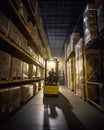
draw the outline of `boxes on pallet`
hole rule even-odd
[[[23,62],[22,67],[23,74],[23,78],[27,78],[28,76],[29,68],[29,64],[28,64],[25,62]]]
[[[30,33],[34,39],[34,41],[38,44],[39,48],[42,48],[42,42],[39,36],[38,31],[36,26],[33,26],[32,22],[28,22],[27,25],[30,32]]]
[[[28,48],[28,52],[31,57],[34,57],[35,54],[33,50],[29,45]]]
[[[27,26],[29,30],[30,33],[34,39],[35,41],[37,27],[33,25],[31,21],[30,20],[27,24]]]
[[[41,71],[39,67],[35,68],[38,70],[36,70],[37,72],[37,77],[41,77]]]
[[[69,61],[69,66],[68,64],[69,69],[68,67],[69,71],[68,74],[69,72],[69,78],[68,76],[69,82],[69,88],[73,91],[75,86],[74,85],[74,70],[75,66],[74,68],[74,62],[73,58],[70,58]]]
[[[38,92],[38,84],[36,83],[31,84],[33,85],[33,95],[36,95]]]
[[[27,23],[28,19],[28,13],[22,1],[20,3],[19,13],[22,17],[25,23]]]
[[[11,20],[9,20],[8,27],[8,37],[9,37],[11,41],[15,42],[17,45],[21,46],[21,42],[20,33],[19,29],[17,28]]]
[[[80,38],[80,37],[79,33],[72,33],[70,37],[70,39],[67,49],[67,56],[69,56],[69,54],[73,51],[75,51],[75,46],[79,40]]]
[[[97,21],[97,10],[95,5],[93,4],[88,4],[85,9],[83,16],[83,21],[84,35],[85,44],[87,45],[90,41],[96,38],[97,38],[98,34]]]
[[[37,28],[36,27],[36,32],[35,36],[36,42],[37,42],[40,49],[43,47],[42,44],[42,42],[39,35]]]
[[[25,85],[21,86],[20,91],[20,102],[23,103],[24,103],[28,100],[33,96],[33,85],[29,84],[27,85]]]
[[[20,31],[14,24],[11,20],[9,20],[8,29],[8,36],[10,39],[11,40],[16,43],[16,44],[22,48],[26,51],[27,51],[27,49],[28,43],[26,39]]]
[[[73,51],[75,50],[75,46],[79,40],[80,38],[80,37],[79,33],[72,33],[70,39],[70,50]]]
[[[7,53],[1,50],[0,51],[0,69],[1,67],[4,68],[10,68],[11,55],[10,55]]]
[[[29,68],[28,73],[29,78],[36,77],[36,66],[32,64],[29,64]]]
[[[14,111],[20,107],[20,87],[10,87],[12,88],[8,88],[8,113],[10,113]]]
[[[99,32],[100,32],[104,31],[104,4],[100,5],[100,6],[97,11],[98,21],[98,26]]]
[[[0,80],[6,80],[4,79],[8,80],[9,76],[10,64],[11,60],[11,56],[7,53],[3,51],[0,50]]]
[[[4,35],[5,33],[5,36],[9,36],[7,35],[8,33],[8,19],[0,10],[0,33],[1,31]]]
[[[87,77],[88,81],[93,82],[100,82],[100,57],[99,59],[100,55],[100,50],[99,49],[93,50],[95,49],[91,49],[87,51],[86,54],[87,69]],[[97,60],[97,65],[96,63]]]
[[[82,98],[85,99],[86,94],[85,93],[85,75],[84,60],[84,40],[82,37],[78,42],[76,46],[75,47],[75,52],[76,66],[76,94]]]
[[[21,48],[27,52],[28,52],[28,42],[25,37],[24,37],[22,33],[20,33],[19,36],[21,43]]]
[[[40,82],[39,80],[39,88],[37,89],[41,90],[43,88],[44,84],[45,83],[41,80]]]
[[[23,72],[22,67],[23,62],[20,60],[14,57],[13,56],[11,60],[12,64],[11,69],[13,73],[13,79],[15,79],[22,78],[23,74],[22,76]]]
[[[0,89],[0,122],[6,117],[8,113],[7,110],[7,105],[8,101],[7,103],[8,99],[8,89]]]

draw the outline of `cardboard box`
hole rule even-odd
[[[12,63],[11,71],[12,69],[13,75],[12,74],[13,79],[15,79],[22,78],[23,74],[23,69],[22,71],[23,67],[22,66],[23,62],[20,60],[14,57],[13,56],[11,61]]]
[[[36,66],[32,64],[29,64],[29,68],[28,75],[30,78],[35,77],[36,77]]]
[[[21,32],[19,30],[11,20],[9,20],[8,27],[9,28],[8,31],[8,36],[10,39],[12,41],[17,44],[17,45],[21,47],[21,40],[20,36]]]
[[[9,76],[10,64],[11,60],[11,56],[9,54],[5,52],[0,50],[0,80],[8,80]]]
[[[89,42],[97,38],[98,34],[97,19],[96,21],[97,17],[97,10],[95,5],[93,4],[88,4],[85,9],[84,13],[83,14],[83,22],[84,34],[84,38],[86,46],[88,43],[89,45]]]
[[[9,36],[7,35],[8,33],[8,19],[0,10],[0,31],[4,34],[6,35],[4,36]]]
[[[30,99],[33,95],[33,85],[27,84],[29,85],[25,85],[21,86],[20,91],[20,102],[23,103],[24,103]]]
[[[75,51],[75,46],[79,40],[80,38],[80,37],[79,33],[72,33],[70,37],[70,39],[67,50],[67,56],[69,56],[69,54],[73,51]]]
[[[29,64],[28,64],[24,62],[23,62],[22,66],[23,74],[23,78],[27,78],[28,77],[29,69]]]
[[[7,53],[1,50],[0,51],[0,68],[10,68],[11,55],[10,55]]]

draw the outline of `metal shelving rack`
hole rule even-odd
[[[101,104],[100,101],[100,94],[99,97],[99,103],[95,101],[93,101],[93,100],[89,98],[88,93],[89,95],[88,90],[88,84],[94,85],[98,85],[99,89],[104,87],[104,73],[102,72],[104,72],[103,68],[104,70],[103,61],[104,63],[103,58],[104,44],[104,36],[103,38],[104,34],[103,32],[102,34],[101,34],[95,39],[88,43],[88,44],[85,48],[85,57],[84,55],[85,59],[85,72],[86,86],[86,100],[88,101],[99,108],[104,111],[104,109]],[[100,75],[99,82],[94,81],[96,82],[94,82],[88,81],[87,74],[87,69],[86,56],[86,52],[90,49],[99,49],[100,53],[100,58],[99,56],[100,60],[100,69],[99,67]],[[97,61],[96,62],[97,64]]]
[[[44,58],[44,54],[42,52],[40,47],[39,46],[39,45],[34,39],[30,33],[28,27],[27,28],[26,24],[16,9],[14,5],[12,0],[2,0],[0,6],[1,11],[9,18],[13,21],[13,22],[22,33],[28,41],[29,43],[29,45],[33,50]],[[37,61],[30,56],[25,50],[21,48],[12,41],[5,36],[4,34],[0,33],[0,42],[1,40],[0,46],[0,50],[2,50],[8,53],[12,56],[17,58],[29,64],[31,64],[35,65],[40,68],[43,73],[44,69],[44,65],[38,61]],[[43,80],[44,79],[41,75],[41,77],[37,77],[31,78],[22,79],[7,81],[0,81],[0,87],[6,87],[14,85],[16,86],[20,85],[25,84],[36,82]],[[47,50],[46,46],[45,46],[43,42],[43,47]],[[47,51],[47,57],[49,56]],[[35,17],[34,15],[34,19],[35,21]],[[27,3],[27,0],[26,1]]]

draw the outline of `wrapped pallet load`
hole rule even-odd
[[[68,74],[69,72],[68,76],[69,75],[68,79],[69,81],[69,85],[68,83],[69,88],[73,91],[75,90],[75,74],[74,76],[75,72],[75,59],[74,55],[72,55],[69,60],[69,65],[68,63],[69,69],[69,70]],[[71,52],[75,52],[75,47],[80,38],[80,34],[78,33],[72,33],[70,37],[70,41],[68,47],[67,54],[68,52],[69,56],[74,53]]]
[[[67,55],[71,54],[72,51],[75,51],[75,46],[79,40],[80,38],[80,34],[78,33],[72,33],[70,37],[70,42],[69,40],[67,51]]]
[[[97,10],[94,4],[88,4],[85,9],[83,16],[83,20],[84,34],[85,45],[87,46],[89,43],[91,41],[97,38],[98,34],[97,19]]]
[[[76,94],[82,98],[85,99],[86,95],[85,90],[86,85],[85,87],[85,74],[84,59],[84,40],[82,37],[78,42],[75,48],[75,52],[76,66]]]

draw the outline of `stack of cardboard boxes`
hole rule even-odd
[[[78,42],[75,48],[75,52],[76,66],[76,94],[82,98],[85,99],[86,95],[85,90],[86,85],[85,87],[85,74],[84,59],[84,40],[82,37]]]
[[[85,44],[88,45],[90,41],[91,41],[97,38],[98,34],[97,19],[97,10],[95,5],[93,4],[88,4],[86,7],[86,8],[83,15],[83,22],[84,32],[84,36]]]
[[[20,87],[20,95],[21,99],[20,97],[20,103],[24,103],[30,99],[33,95],[33,85],[27,84],[29,85],[24,85]]]

